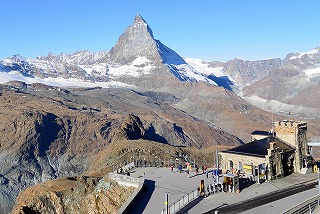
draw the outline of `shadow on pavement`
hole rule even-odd
[[[130,213],[133,214],[138,214],[142,213],[149,202],[150,199],[155,189],[155,181],[149,180],[146,179],[144,182],[145,185],[144,186],[142,191],[143,191],[139,198],[138,199],[135,203],[133,207],[135,208],[133,209],[132,209]]]
[[[195,206],[202,200],[203,200],[204,196],[203,198],[202,196],[198,198],[193,201],[192,202],[188,204],[180,210],[177,212],[175,213],[177,214],[181,214],[188,213],[188,212],[191,208]]]
[[[239,190],[241,191],[246,188],[250,187],[252,185],[257,183],[257,182],[249,178],[239,178]]]

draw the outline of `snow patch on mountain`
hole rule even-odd
[[[103,82],[89,82],[74,78],[70,78],[68,79],[60,77],[54,78],[48,77],[50,78],[46,78],[28,77],[24,76],[20,73],[16,71],[12,71],[8,73],[2,72],[0,72],[0,83],[3,84],[7,82],[16,80],[24,82],[28,84],[37,83],[41,83],[47,85],[59,87],[66,87],[64,88],[73,87],[100,87],[104,88],[117,87],[125,87],[132,88],[135,86],[130,85],[120,82],[115,81]]]
[[[222,62],[212,61],[208,61],[199,59],[191,58],[187,58],[184,60],[196,70],[209,79],[213,81],[219,86],[229,90],[232,91],[234,86],[238,87],[240,85],[235,80],[228,75],[226,73],[223,69],[225,68],[223,66],[226,64]]]
[[[200,59],[190,58],[185,58],[185,61],[194,68],[201,73],[205,75],[214,75],[218,77],[222,76],[226,76],[227,75],[223,72],[223,68],[225,67],[209,67],[209,65],[210,61],[205,61]]]
[[[293,115],[300,116],[298,115],[304,114],[305,117],[307,113],[310,116],[315,113],[318,113],[316,109],[299,105],[294,105],[281,102],[280,102],[276,100],[267,100],[254,95],[253,96],[245,97],[241,97],[245,100],[255,106],[259,108],[269,112],[276,113],[284,114],[289,115],[287,114]]]
[[[309,55],[318,54],[319,52],[319,50],[318,49],[314,49],[308,52],[302,52],[297,54],[297,55],[290,57],[290,60],[296,59],[300,59],[301,57],[305,55]]]
[[[160,42],[159,40],[155,40],[157,45],[158,51],[163,61],[163,63],[171,65],[175,65],[186,64],[182,57],[181,57],[174,51]]]
[[[81,68],[87,72],[87,73],[91,75],[96,74],[103,75],[107,75],[107,73],[109,69],[108,65],[105,63],[99,63],[101,64],[87,65],[77,65]]]
[[[3,64],[6,65],[8,65],[16,63],[22,63],[27,62],[27,58],[24,57],[18,54],[12,56],[8,58],[7,57],[4,61],[3,59]]]
[[[112,77],[129,76],[138,77],[142,75],[150,74],[151,70],[155,68],[155,67],[149,59],[145,57],[137,57],[136,59],[132,61],[129,65],[121,65],[113,64],[109,65],[108,74],[112,79]]]
[[[136,58],[136,59],[132,61],[131,65],[136,66],[142,66],[147,65],[151,63],[151,60],[147,59],[149,58],[143,57],[140,57]]]
[[[108,74],[112,77],[129,76],[138,77],[142,75],[150,74],[150,71],[156,66],[149,65],[141,67],[138,67],[131,64],[132,65],[109,65],[109,69]]]
[[[196,70],[191,66],[185,62],[185,60],[181,57],[174,51],[163,44],[160,41],[156,40],[158,51],[163,61],[163,63],[167,65],[169,69],[178,79],[182,81],[196,82],[203,81],[201,82],[206,82],[213,85],[217,85],[216,83],[205,76]]]
[[[56,74],[54,75],[58,76],[58,72],[55,68],[53,64],[47,61],[36,59],[29,59],[27,60],[29,64],[30,64],[34,67],[39,69],[42,73],[47,74]]]
[[[315,67],[317,68],[313,68],[307,69],[303,71],[305,74],[306,75],[309,77],[316,76],[314,75],[319,75],[320,73],[320,67]]]
[[[88,74],[93,75],[107,76],[111,78],[114,77],[129,76],[138,77],[142,75],[150,74],[150,71],[156,66],[151,65],[152,61],[145,57],[137,57],[136,59],[132,61],[129,65],[122,65],[113,63],[113,64],[102,63],[90,65],[77,65],[81,68],[87,72]]]

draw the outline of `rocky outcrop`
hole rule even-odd
[[[17,199],[16,205],[13,209],[12,214],[19,213],[55,213],[59,214],[68,213],[101,213],[102,211],[105,213],[116,213],[124,202],[128,199],[135,189],[134,187],[127,187],[118,185],[118,183],[105,177],[76,176],[70,177],[53,181],[48,181],[29,188],[22,192]]]
[[[130,63],[139,57],[145,56],[153,63],[157,64],[161,64],[162,60],[158,52],[156,41],[154,40],[153,33],[150,27],[146,22],[140,15],[136,15],[134,21],[133,25],[129,26],[125,31],[120,37],[116,44],[110,51],[108,54],[112,62],[119,64],[128,64]]]

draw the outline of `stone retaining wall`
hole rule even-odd
[[[135,187],[136,189],[128,199],[121,207],[118,211],[119,214],[122,213],[120,214],[130,213],[131,209],[132,210],[135,203],[138,199],[142,193],[144,185],[144,179],[136,178],[125,175],[118,174],[114,173],[109,173],[109,178],[115,181],[120,185],[126,186]]]

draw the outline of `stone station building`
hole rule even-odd
[[[264,175],[266,180],[271,180],[288,175],[294,172],[305,172],[307,165],[307,161],[310,157],[310,150],[307,145],[307,139],[306,135],[307,129],[307,123],[305,122],[291,121],[286,120],[282,121],[273,122],[272,132],[260,131],[254,131],[252,134],[252,141],[243,145],[224,151],[220,151],[221,159],[221,165],[222,169],[228,170],[231,172],[240,172],[249,175],[255,174],[255,170],[260,171],[259,175]]]

